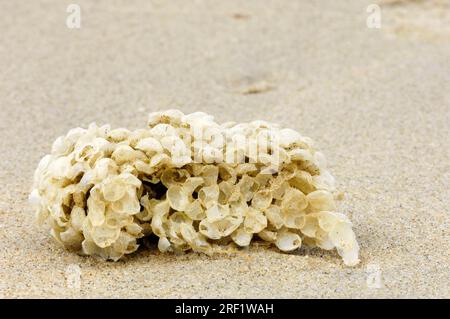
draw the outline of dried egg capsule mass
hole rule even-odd
[[[327,250],[336,249],[347,266],[358,264],[359,247],[349,219],[343,214],[336,212],[334,179],[327,169],[324,155],[314,149],[312,141],[293,130],[281,128],[274,124],[261,121],[237,124],[233,123],[217,124],[209,114],[198,112],[186,115],[176,109],[150,114],[147,128],[133,131],[92,124],[86,129],[77,128],[56,139],[49,154],[41,160],[35,172],[30,201],[36,208],[37,219],[41,223],[49,221],[52,236],[66,247],[87,255],[97,255],[114,261],[135,251],[144,237],[153,236],[157,238],[160,252],[180,252],[190,250],[211,254],[224,246],[246,247],[254,239],[267,241],[283,251],[293,251],[303,244],[314,245]]]

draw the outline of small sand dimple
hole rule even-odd
[[[237,20],[246,20],[250,19],[250,15],[242,13],[236,13],[232,14],[232,17]]]
[[[267,81],[263,80],[261,81],[256,82],[249,84],[251,85],[246,86],[240,90],[241,93],[246,95],[249,94],[257,94],[267,92],[274,89],[274,86],[270,84]]]
[[[268,74],[258,71],[242,76],[233,78],[230,80],[226,81],[228,87],[230,91],[243,95],[255,95],[265,93],[276,89],[276,82],[272,74]]]

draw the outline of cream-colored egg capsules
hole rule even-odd
[[[250,246],[252,239],[269,242],[282,251],[294,251],[304,244],[330,250],[335,248],[347,266],[357,265],[359,248],[350,220],[342,213],[336,212],[334,179],[327,169],[323,154],[314,149],[312,141],[293,130],[262,121],[217,124],[211,115],[199,112],[186,115],[176,109],[149,114],[147,128],[132,131],[91,124],[87,129],[75,128],[54,142],[50,154],[42,158],[35,172],[33,190],[29,199],[36,208],[39,223],[49,221],[52,236],[66,247],[87,255],[97,255],[114,261],[135,251],[144,237],[157,236],[159,250],[163,252],[181,252],[190,250],[211,254],[225,248]]]

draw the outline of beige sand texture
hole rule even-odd
[[[450,201],[450,5],[448,1],[381,1],[381,29],[366,27],[368,1],[279,1],[205,1],[124,1],[73,1],[81,6],[81,29],[66,28],[67,1],[0,1],[0,296],[5,298],[28,297],[135,297],[139,298],[218,297],[236,298],[395,297],[450,298],[449,205]],[[361,264],[354,268],[344,267],[337,253],[305,248],[291,254],[281,253],[275,249],[256,246],[235,255],[210,257],[193,253],[178,256],[158,253],[157,249],[144,249],[116,263],[80,256],[65,250],[52,240],[47,231],[35,225],[33,212],[27,201],[34,169],[55,138],[73,128],[94,122],[133,129],[145,125],[147,112],[176,107],[187,113],[202,110],[215,115],[218,121],[246,121],[262,119],[280,123],[313,138],[326,155],[345,199],[338,205],[351,217],[361,248]],[[81,276],[78,286],[77,268]]]

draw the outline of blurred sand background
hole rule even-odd
[[[381,0],[381,29],[371,29],[366,26],[368,1],[289,1],[285,0],[259,1],[162,1],[11,1],[1,0],[0,8],[0,297],[136,297],[140,298],[215,297],[239,298],[280,297],[450,297],[449,203],[450,191],[450,1],[433,1]],[[185,112],[202,110],[212,114],[220,121],[246,121],[261,119],[277,122],[313,138],[326,155],[344,198],[339,207],[351,217],[361,246],[361,264],[355,268],[345,268],[336,253],[304,248],[293,254],[283,254],[274,249],[254,247],[237,255],[209,257],[192,253],[181,256],[160,254],[156,249],[144,249],[118,263],[104,262],[67,252],[53,241],[45,229],[35,226],[33,213],[27,202],[33,172],[40,158],[49,151],[53,140],[73,127],[86,126],[93,121],[132,128],[145,125],[147,112],[177,107]],[[66,7],[72,2],[81,5],[81,29],[66,28]],[[81,271],[81,289],[68,285],[67,266],[77,264]],[[382,286],[372,285],[378,273]]]

